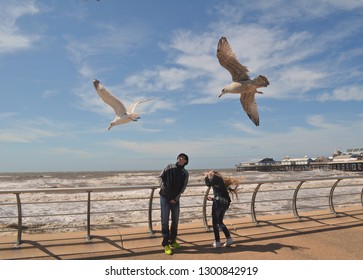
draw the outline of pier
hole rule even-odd
[[[323,170],[337,170],[344,171],[359,172],[363,171],[363,161],[339,162],[335,162],[310,162],[303,164],[283,164],[280,162],[269,164],[259,164],[255,163],[245,164],[240,164],[236,165],[237,171],[266,171],[264,172],[273,171],[300,171]]]

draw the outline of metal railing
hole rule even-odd
[[[131,223],[147,223],[150,234],[154,233],[153,227],[156,222],[160,222],[160,218],[155,218],[160,209],[159,205],[155,200],[159,186],[135,186],[131,187],[107,187],[40,189],[5,191],[0,190],[0,214],[0,222],[5,226],[4,220],[16,220],[15,226],[17,233],[16,248],[22,244],[22,234],[25,228],[24,219],[36,218],[38,222],[47,217],[81,216],[85,218],[85,224],[77,227],[86,227],[86,243],[92,239],[91,228],[115,226],[124,226],[129,227]],[[254,223],[258,224],[257,214],[285,212],[292,212],[297,219],[301,218],[299,212],[305,209],[313,210],[329,208],[331,213],[337,215],[336,207],[341,206],[363,205],[363,176],[345,176],[341,177],[307,178],[286,180],[247,181],[241,182],[239,188],[239,201],[233,202],[227,213],[227,217],[239,217],[250,215]],[[208,220],[209,214],[207,210],[210,203],[207,198],[210,194],[211,188],[201,184],[189,185],[182,197],[182,203],[181,220],[191,220],[202,219],[205,229],[209,230]],[[108,224],[92,223],[96,216],[102,216],[99,220],[105,220],[104,215],[116,214],[123,215],[124,222],[118,223],[112,221]],[[74,206],[75,212],[63,212],[63,209],[49,208],[53,205],[62,205],[68,210],[74,203],[79,206]],[[131,215],[136,212],[141,213],[145,212],[146,220],[135,221]],[[32,213],[31,209],[36,206],[42,206],[49,205],[40,213]],[[105,203],[110,202],[122,209],[106,209]],[[16,212],[2,210],[7,207],[16,207]],[[58,200],[50,200],[62,194],[67,195]],[[45,230],[57,230],[61,228],[49,227]],[[35,229],[29,228],[27,230],[44,230],[43,228]],[[67,229],[73,227],[66,225]],[[127,196],[127,192],[133,193]],[[29,199],[35,196],[35,200]],[[85,197],[76,198],[80,195]],[[26,205],[29,209],[25,210]]]

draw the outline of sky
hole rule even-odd
[[[347,148],[362,147],[363,115],[363,0],[307,0],[303,1],[279,0],[203,0],[197,1],[143,0],[43,0],[0,0],[1,13],[0,18],[0,172],[158,170],[175,161],[178,153],[186,153],[190,159],[188,169],[234,168],[239,162],[254,161],[267,157],[280,160],[286,157],[304,157],[331,156],[337,149],[343,151]],[[231,75],[219,63],[216,57],[217,42],[223,35],[227,38],[239,61],[248,68],[251,79],[261,74],[267,76],[271,84],[262,90],[264,94],[256,96],[260,118],[260,126],[256,127],[242,109],[238,95],[228,94],[218,98],[222,88],[231,82]],[[126,105],[147,98],[156,98],[138,106],[141,118],[137,121],[107,129],[114,116],[113,110],[100,99],[91,83],[96,78]]]

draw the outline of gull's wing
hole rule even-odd
[[[221,38],[218,43],[217,50],[217,57],[221,66],[222,66],[229,71],[232,76],[232,80],[236,82],[240,81],[247,80],[249,79],[249,75],[247,73],[249,72],[247,68],[241,64],[240,64],[227,40],[225,37],[221,37]]]
[[[132,104],[128,107],[128,111],[126,112],[130,113],[134,113],[134,111],[136,108],[138,104],[146,102],[155,98],[150,98],[148,99],[147,99],[140,101],[137,102]]]
[[[252,121],[256,126],[259,126],[259,116],[258,109],[255,97],[255,93],[253,92],[248,92],[250,93],[245,93],[241,94],[240,99],[241,104],[244,110]]]
[[[114,96],[111,93],[108,89],[101,84],[100,84],[98,80],[94,80],[93,82],[96,90],[99,95],[103,101],[113,108],[113,111],[114,109],[116,115],[119,116],[124,115],[126,112],[126,108],[122,102]]]

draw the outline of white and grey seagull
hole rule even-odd
[[[98,94],[105,103],[112,107],[116,115],[114,119],[110,124],[108,130],[109,130],[114,126],[123,124],[127,123],[131,121],[136,121],[140,118],[138,113],[135,112],[135,108],[136,108],[138,104],[151,100],[154,98],[147,99],[131,104],[127,110],[125,106],[118,98],[112,95],[110,91],[99,82],[98,79],[93,80],[93,84]]]
[[[268,79],[264,76],[260,75],[253,80],[252,81],[247,73],[249,72],[246,66],[242,65],[237,59],[230,45],[225,37],[221,37],[218,43],[217,50],[217,57],[221,66],[222,66],[229,71],[232,77],[232,83],[223,88],[221,93],[219,97],[227,93],[231,93],[240,94],[240,101],[242,106],[244,110],[255,125],[259,127],[259,116],[258,109],[255,97],[255,94],[258,93],[262,94],[262,92],[256,90],[261,87],[267,87],[269,83]]]

